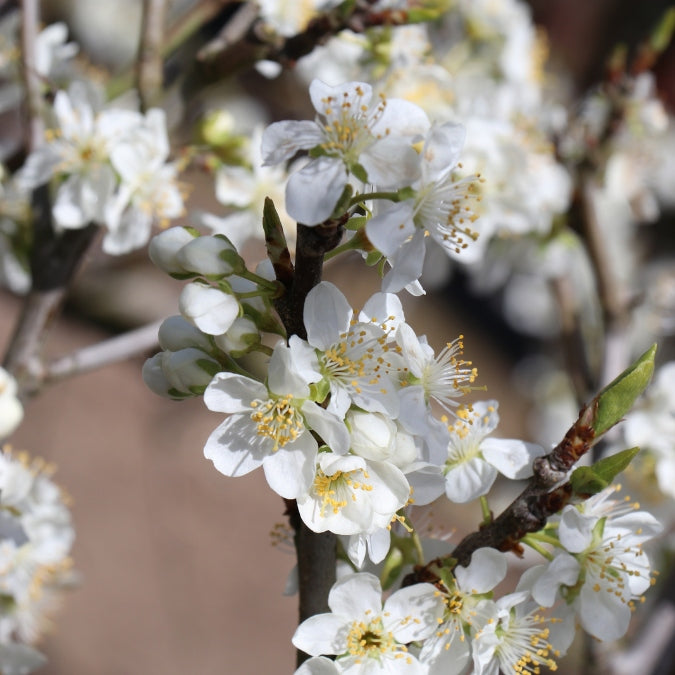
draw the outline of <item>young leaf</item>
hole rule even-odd
[[[574,493],[581,496],[588,496],[598,493],[609,485],[619,473],[625,470],[639,451],[638,446],[601,459],[592,466],[578,467],[572,474],[570,480]]]
[[[591,425],[597,437],[619,422],[624,414],[628,412],[637,398],[645,389],[654,371],[654,357],[656,350],[655,343],[632,365],[602,390],[597,396],[594,416]]]

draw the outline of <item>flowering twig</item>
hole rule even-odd
[[[163,81],[163,65],[162,48],[165,30],[167,10],[167,0],[144,0],[143,7],[143,14],[139,52],[137,63],[137,72],[138,88],[142,109],[145,110],[157,104],[161,96]]]

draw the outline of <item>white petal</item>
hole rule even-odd
[[[312,401],[306,401],[301,408],[303,414],[309,426],[316,431],[323,440],[331,449],[335,454],[346,454],[349,448],[349,433],[343,421],[331,413]]]
[[[563,552],[558,554],[548,566],[545,571],[533,585],[532,590],[532,597],[540,604],[545,607],[551,607],[555,603],[560,585],[574,586],[577,582],[579,576],[580,568],[579,562],[573,556]]]
[[[297,346],[293,351],[281,341],[275,348],[268,366],[268,388],[277,395],[286,395],[290,394],[296,398],[303,399],[309,395],[309,383],[305,377],[314,373],[320,377],[314,370],[303,368],[300,373],[295,367],[294,356],[297,352]]]
[[[422,274],[426,249],[425,235],[423,230],[416,230],[412,238],[403,244],[397,253],[390,261],[392,268],[384,277],[382,285],[382,291],[396,293],[417,281]]]
[[[233,415],[225,420],[209,437],[204,448],[204,456],[212,461],[216,469],[225,475],[235,477],[245,475],[262,465],[265,458],[271,450],[270,438],[257,436],[255,426],[248,415]]]
[[[585,550],[591,542],[593,528],[597,522],[597,518],[586,516],[573,506],[567,506],[563,511],[560,521],[559,530],[559,539],[564,548],[571,553],[579,553]]]
[[[324,654],[340,654],[346,647],[345,637],[347,629],[345,618],[331,613],[326,613],[312,616],[301,623],[296,630],[292,640],[293,646],[315,657]]]
[[[309,432],[303,432],[296,440],[264,458],[263,467],[268,484],[277,494],[286,499],[296,499],[307,492],[313,481],[315,474],[315,464],[318,447],[316,442]]]
[[[286,212],[298,222],[308,226],[312,226],[321,223],[331,216],[347,183],[347,171],[341,160],[329,157],[322,157],[312,160],[301,169],[290,176],[286,190]]]
[[[579,616],[582,626],[587,632],[600,640],[607,641],[615,640],[623,636],[627,630],[631,616],[631,610],[622,598],[617,597],[612,593],[603,588],[596,592],[591,589],[584,587],[579,598]]]
[[[446,497],[456,503],[466,503],[486,494],[490,489],[497,475],[497,470],[485,461],[479,458],[474,458],[450,470],[446,475]]]
[[[216,288],[199,283],[189,283],[182,290],[179,300],[179,308],[183,316],[204,332],[210,335],[219,335],[225,333],[230,327],[239,314],[239,304],[235,297]]]
[[[309,344],[324,351],[339,341],[341,334],[348,331],[353,312],[343,293],[333,284],[328,282],[321,282],[310,291],[306,299],[303,316]]]
[[[347,618],[350,621],[356,619],[361,620],[366,613],[380,614],[382,607],[382,591],[379,579],[374,575],[367,573],[359,573],[346,576],[336,582],[329,594],[328,604],[334,614]]]
[[[481,442],[480,449],[484,459],[498,469],[502,474],[511,479],[516,480],[525,479],[533,474],[532,463],[535,458],[547,454],[546,450],[538,445],[515,439],[502,439],[486,438]]]
[[[424,183],[435,182],[448,173],[457,163],[466,138],[466,130],[462,124],[446,123],[441,125],[433,125],[427,137],[422,155],[424,178]]]
[[[292,158],[300,149],[310,149],[320,144],[323,140],[323,135],[318,125],[312,121],[282,121],[271,124],[263,133],[261,153],[265,165],[274,165]]]
[[[406,643],[426,638],[435,632],[439,625],[437,619],[443,616],[444,604],[439,593],[433,585],[424,583],[409,586],[397,591],[388,598],[383,608],[385,629],[392,630],[395,638],[402,643]]]
[[[373,217],[366,223],[366,233],[371,243],[387,257],[393,256],[408,238],[414,234],[416,229],[413,222],[413,204],[410,199],[397,204]]]
[[[252,411],[250,404],[252,400],[266,400],[270,397],[265,385],[250,378],[230,372],[217,373],[204,392],[204,402],[209,410],[227,413],[248,413]]]
[[[399,137],[386,137],[376,142],[360,155],[359,161],[367,173],[369,183],[385,189],[398,189],[412,184],[420,177],[420,156],[407,140]]]
[[[491,590],[504,579],[507,571],[507,562],[505,554],[491,548],[479,548],[472,555],[470,563],[467,567],[458,566],[454,573],[460,589],[465,592],[476,593],[485,593]]]

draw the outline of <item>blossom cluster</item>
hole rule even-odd
[[[31,646],[39,639],[49,625],[51,616],[59,605],[64,592],[75,581],[70,552],[75,537],[66,497],[50,477],[53,470],[42,461],[30,459],[26,453],[16,453],[6,448],[0,455],[0,592],[2,596],[2,606],[0,610],[0,665],[3,673],[19,675],[30,672],[46,663],[43,655]]]
[[[52,214],[57,231],[83,228],[92,223],[104,226],[107,230],[102,244],[105,252],[116,255],[128,252],[147,244],[154,222],[166,222],[183,214],[183,197],[177,181],[178,163],[168,161],[170,153],[165,114],[161,109],[151,109],[144,115],[135,111],[117,107],[104,107],[100,92],[83,80],[72,83],[67,91],[61,90],[56,93],[53,106],[54,120],[44,143],[30,154],[18,176],[19,186],[28,191],[53,181],[55,190]]]

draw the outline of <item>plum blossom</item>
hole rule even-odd
[[[64,494],[50,478],[52,470],[43,460],[31,460],[25,452],[13,453],[6,449],[0,455],[0,590],[3,600],[0,610],[0,668],[2,672],[27,673],[45,662],[43,656],[29,646],[40,638],[50,623],[50,616],[58,606],[64,589],[73,582],[72,562],[69,557],[74,538],[70,512],[64,501]]]
[[[228,476],[242,476],[262,465],[270,487],[283,497],[291,499],[307,494],[314,479],[318,444],[310,432],[310,428],[316,431],[335,452],[345,454],[348,449],[348,434],[343,422],[310,399],[310,385],[314,376],[311,366],[292,359],[289,347],[280,342],[275,349],[269,363],[267,386],[247,376],[227,372],[217,373],[203,395],[206,406],[211,410],[231,414],[209,437],[204,448],[204,455],[213,462],[217,470]]]
[[[394,593],[382,604],[382,592],[378,578],[366,572],[346,576],[336,582],[329,594],[328,603],[331,613],[315,615],[301,623],[293,636],[293,645],[313,656],[337,654],[336,663],[343,673],[401,673],[421,675],[427,670],[405,645],[428,637],[433,633],[443,612],[443,603],[437,590],[431,584],[418,584],[404,588]]]
[[[500,672],[539,672],[542,665],[556,671],[557,665],[553,657],[557,656],[569,646],[562,634],[559,640],[555,640],[551,631],[552,621],[546,618],[540,608],[528,600],[528,593],[522,591],[503,596],[494,603],[492,615],[488,617],[473,641],[473,662],[475,675],[496,675]]]
[[[531,570],[532,597],[543,606],[550,607],[561,597],[577,612],[582,626],[588,633],[601,640],[616,640],[626,633],[630,620],[633,602],[651,586],[650,562],[641,545],[663,529],[650,513],[635,510],[634,506],[608,499],[617,488],[610,487],[584,504],[566,506],[560,518],[558,537],[564,550],[557,550],[551,563]]]
[[[395,189],[409,184],[419,173],[418,155],[413,146],[413,139],[427,130],[429,123],[425,113],[417,106],[406,101],[381,97],[373,103],[372,86],[362,82],[351,82],[333,87],[315,79],[309,86],[310,97],[317,114],[316,121],[283,121],[272,124],[264,132],[262,142],[262,154],[265,164],[277,164],[293,158],[300,150],[310,150],[310,160],[305,166],[291,175],[286,188],[286,210],[297,221],[310,226],[319,224],[331,216],[348,182],[350,173],[382,188]]]
[[[466,567],[458,566],[454,571],[453,582],[442,595],[445,605],[444,615],[435,634],[426,640],[420,653],[420,660],[429,666],[429,675],[456,675],[464,671],[471,657],[471,638],[481,627],[480,620],[482,615],[492,604],[487,600],[493,588],[504,579],[507,569],[506,555],[496,550],[489,548],[480,548],[473,553],[470,564]]]
[[[323,452],[319,454],[315,478],[308,493],[298,497],[298,510],[305,524],[315,532],[331,531],[337,534],[348,535],[371,532],[388,527],[397,511],[405,506],[410,496],[410,488],[402,471],[386,461],[370,461],[355,455],[341,455]]]
[[[476,176],[457,180],[455,173],[465,137],[464,127],[458,124],[433,125],[426,139],[421,158],[421,177],[415,188],[415,196],[385,209],[369,220],[366,226],[366,232],[371,243],[385,255],[392,268],[384,277],[382,289],[388,292],[397,292],[419,279],[422,273],[425,254],[425,240],[427,233],[450,255],[465,255],[464,250],[472,246],[479,234],[471,227],[477,218],[471,204],[477,199]]]
[[[476,402],[470,410],[460,411],[458,419],[450,429],[450,436],[444,468],[446,496],[452,501],[459,503],[467,502],[487,494],[499,472],[511,479],[518,480],[532,476],[532,463],[535,458],[546,454],[546,450],[537,445],[514,439],[502,439],[486,438],[497,427],[499,420],[497,400]]]
[[[327,409],[342,418],[352,403],[367,411],[384,413],[393,417],[398,416],[399,402],[396,387],[387,373],[388,348],[387,344],[388,334],[384,327],[373,322],[354,321],[352,310],[343,294],[332,283],[322,282],[309,292],[303,311],[308,343],[316,349],[319,371],[317,379],[325,378],[330,387],[330,399]],[[379,294],[376,298],[371,298],[368,311],[378,314],[394,310],[385,318],[390,321],[402,316],[400,304],[394,296],[387,298]]]

